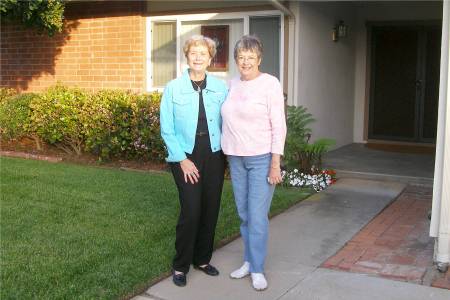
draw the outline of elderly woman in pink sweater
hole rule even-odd
[[[231,80],[228,96],[221,109],[222,119],[222,136],[221,143],[223,151],[228,158],[235,201],[241,222],[240,230],[244,245],[243,265],[230,274],[231,278],[239,279],[251,274],[253,288],[257,290],[265,290],[268,285],[264,273],[264,265],[267,252],[268,224],[268,215],[275,186],[282,181],[280,165],[280,157],[283,153],[286,134],[286,126],[284,110],[284,100],[281,85],[277,78],[259,70],[263,49],[260,40],[254,36],[244,36],[237,43],[234,50],[234,57],[241,75]]]

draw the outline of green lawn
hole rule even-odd
[[[1,299],[114,299],[126,297],[140,291],[161,275],[168,272],[174,252],[174,232],[178,211],[178,202],[176,189],[170,174],[158,174],[115,170],[75,165],[18,159],[0,158],[1,208],[1,295]],[[239,224],[233,201],[230,183],[225,183],[219,222],[217,227],[216,244],[237,234]],[[279,212],[309,195],[308,191],[284,188],[277,188],[272,205],[272,213]]]

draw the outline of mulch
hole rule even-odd
[[[73,154],[69,154],[51,145],[45,144],[41,145],[42,150],[38,150],[34,141],[28,138],[24,138],[19,140],[0,140],[0,156],[40,160],[46,161],[54,163],[63,162],[94,166],[109,167],[127,170],[150,171],[163,171],[167,170],[167,164],[165,163],[140,160],[131,160],[116,158],[114,158],[108,161],[100,161],[98,157],[88,153],[84,153],[80,155]]]

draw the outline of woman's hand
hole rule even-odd
[[[281,169],[280,167],[276,168],[273,168],[271,167],[269,174],[268,180],[269,184],[274,185],[278,184],[282,182]]]
[[[188,159],[184,159],[184,160],[180,162],[180,165],[184,175],[185,182],[188,183],[188,178],[192,185],[193,184],[197,183],[200,176],[199,172],[195,165],[192,161]]]
[[[271,167],[269,172],[268,179],[269,184],[274,185],[278,184],[282,182],[281,170],[280,163],[280,155],[278,154],[272,154]]]

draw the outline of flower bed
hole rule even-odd
[[[298,187],[309,187],[313,189],[317,192],[322,191],[330,185],[336,182],[335,171],[330,169],[326,169],[321,171],[312,169],[311,173],[309,174],[301,172],[297,169],[289,170],[282,171],[283,181],[283,185],[287,186]]]

